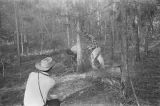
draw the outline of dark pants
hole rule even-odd
[[[61,101],[57,99],[53,99],[51,100],[47,100],[46,104],[48,104],[48,106],[60,106],[61,102]]]

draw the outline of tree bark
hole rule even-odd
[[[100,36],[101,34],[101,23],[100,25],[101,21],[100,23],[101,20],[100,7],[99,3],[101,2],[98,0],[97,3],[97,9],[98,7],[97,14],[97,25],[98,29],[97,27],[98,31],[98,34],[96,35]]]
[[[19,39],[19,35],[18,22],[17,12],[17,8],[15,0],[14,1],[14,7],[15,11],[14,9],[15,13],[15,21],[16,29],[16,33],[17,39],[16,37],[17,43],[17,47],[18,61],[18,66],[19,68],[17,69],[20,69],[20,51],[19,42],[20,44]],[[21,76],[21,71],[20,73],[20,78]]]
[[[126,3],[125,0],[121,0],[121,10],[123,19],[122,28],[123,32],[120,34],[121,44],[121,72],[122,70],[121,77],[121,85],[122,89],[121,89],[122,91],[121,92],[124,97],[126,94],[126,85],[128,74],[128,65],[127,61],[128,63],[127,58],[128,60],[127,55],[127,16],[124,5]]]
[[[135,33],[136,41],[136,61],[139,61],[140,59],[140,45],[139,32],[139,27],[140,26],[136,25]]]
[[[138,5],[139,4],[135,4],[136,11],[135,11],[134,15],[134,19],[135,29],[134,27],[135,33],[136,44],[135,51],[136,57],[136,61],[140,61],[140,37],[139,39],[140,33],[140,27],[141,21],[139,15],[139,10],[140,12]],[[136,3],[136,2],[135,1],[135,3]]]
[[[23,46],[24,38],[23,36],[24,32],[24,26],[22,18],[21,21],[22,26],[21,31],[21,55],[25,54],[24,53],[24,44]]]
[[[78,72],[81,66],[82,58],[82,52],[80,38],[79,32],[80,33],[79,18],[77,21],[77,72]]]
[[[2,15],[0,11],[0,29],[2,26]]]
[[[149,26],[147,26],[146,29],[147,35],[146,33],[145,40],[145,44],[144,51],[146,56],[148,56],[148,47],[149,39],[149,35],[150,31],[149,30]]]
[[[111,36],[112,42],[112,57],[111,58],[113,62],[114,56],[114,50],[115,40],[114,36],[115,38],[114,27],[114,13],[113,15],[111,23],[113,24],[111,24],[112,28],[112,36],[111,34],[112,38]]]
[[[42,32],[40,35],[41,35],[41,53],[43,52],[43,48],[44,40],[43,42],[44,38],[43,40],[44,36]]]
[[[3,68],[2,67],[3,77],[4,79],[5,75],[4,64],[3,59],[1,59],[1,63]]]
[[[68,45],[69,48],[70,46],[70,40],[69,27],[69,22],[68,15],[68,11],[67,10],[66,15],[67,13],[66,20],[67,25],[66,23],[67,27],[67,32],[66,30],[67,35]]]
[[[23,44],[23,33],[21,31],[21,54],[22,56],[24,54],[24,50],[23,47],[24,49]]]
[[[106,40],[107,32],[107,30],[106,32],[107,28],[107,24],[106,26],[107,22],[105,20],[105,22],[104,25],[105,23],[104,28],[104,44],[103,42],[104,46],[106,43],[107,38]]]

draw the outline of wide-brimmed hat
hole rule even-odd
[[[36,63],[35,66],[38,70],[45,71],[49,70],[55,63],[55,61],[53,61],[51,57],[47,57],[41,60],[41,61]]]

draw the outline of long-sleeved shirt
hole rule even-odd
[[[24,94],[24,106],[43,106],[44,105],[44,101],[46,102],[47,99],[47,96],[49,91],[52,87],[54,87],[55,84],[55,80],[49,77],[49,76],[41,73],[39,73],[39,85],[38,85],[38,73],[37,72],[32,72],[30,73],[27,81],[27,85],[26,85],[25,94]],[[39,85],[40,85],[40,88],[42,93],[42,96],[41,96],[41,94],[39,89]],[[43,99],[42,99],[42,96],[43,96]],[[43,101],[43,99],[45,100]]]

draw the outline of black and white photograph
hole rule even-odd
[[[0,0],[0,106],[160,106],[160,0]]]

